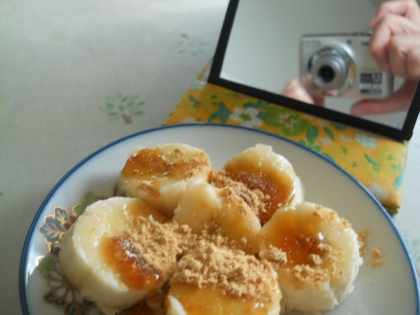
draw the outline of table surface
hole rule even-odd
[[[155,0],[119,1],[111,0],[71,1],[53,0],[2,0],[0,4],[0,227],[0,300],[3,314],[21,314],[18,285],[19,262],[22,249],[28,229],[41,203],[57,182],[75,165],[86,156],[110,142],[139,131],[160,126],[173,110],[194,79],[214,54],[228,1],[224,0]],[[419,274],[420,268],[420,231],[417,227],[420,217],[419,205],[420,171],[416,164],[420,159],[420,123],[418,123],[409,146],[401,209],[393,219],[407,245]],[[121,105],[126,100],[133,100],[135,109],[117,116],[109,107]]]

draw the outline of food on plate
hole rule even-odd
[[[184,144],[174,143],[134,149],[120,174],[122,192],[129,197],[114,197],[96,202],[88,207],[65,235],[60,245],[59,260],[67,277],[85,299],[95,302],[104,313],[111,315],[128,308],[127,313],[137,312],[157,315],[166,312],[170,315],[219,314],[277,314],[293,310],[315,313],[331,310],[350,294],[362,260],[359,251],[361,242],[349,223],[333,210],[304,200],[304,189],[290,162],[267,145],[259,144],[245,150],[228,160],[221,169],[213,170],[207,152]]]
[[[261,231],[264,248],[259,255],[260,259],[267,260],[273,263],[278,274],[278,281],[283,294],[282,309],[286,311],[296,310],[308,313],[316,313],[331,310],[348,296],[352,292],[354,287],[353,283],[358,273],[358,269],[362,262],[359,252],[358,236],[349,222],[342,218],[333,210],[310,202],[305,202],[297,205],[278,209]]]
[[[234,188],[230,187],[218,188],[211,185],[209,183],[203,182],[203,183],[191,186],[186,190],[179,203],[174,213],[173,219],[181,224],[187,224],[195,234],[203,230],[226,236],[233,240],[243,242],[243,249],[250,254],[254,254],[258,252],[257,247],[261,225],[256,213]]]
[[[121,182],[122,188],[128,197],[140,197],[154,207],[169,217],[171,217],[182,195],[185,191],[188,185],[207,181],[208,175],[211,170],[211,164],[209,156],[202,150],[185,144],[173,143],[152,147],[136,148],[131,154],[121,172]]]
[[[166,302],[168,315],[206,315],[229,314],[233,315],[252,314],[276,315],[280,313],[280,306],[281,292],[276,279],[276,273],[270,264],[265,261],[259,261],[254,255],[247,255],[241,251],[216,246],[212,244],[203,243],[198,248],[188,253],[179,261],[177,270],[170,281],[170,287]]]
[[[172,230],[180,228],[140,199],[120,197],[114,197],[106,200],[100,200],[87,207],[85,211],[70,228],[61,241],[59,255],[59,261],[67,278],[78,290],[83,298],[95,302],[102,311],[107,314],[115,314],[122,309],[129,307],[161,287],[172,275],[176,267],[176,256],[182,251]]]
[[[291,163],[283,156],[273,151],[271,146],[262,144],[257,145],[249,148],[234,156],[223,165],[223,170],[228,177],[236,181],[242,182],[251,190],[258,190],[265,196],[264,200],[265,206],[263,211],[259,214],[262,224],[268,221],[277,209],[285,206],[298,204],[304,200],[304,189],[299,177],[296,174]]]

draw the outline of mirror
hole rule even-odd
[[[420,109],[418,99],[419,89],[412,91],[406,108],[389,113],[357,116],[350,110],[357,102],[368,99],[385,99],[391,97],[403,84],[404,80],[380,69],[375,60],[369,53],[369,42],[371,35],[368,29],[368,25],[382,1],[378,0],[244,0],[230,0],[227,12],[209,78],[209,82],[219,85],[278,104],[377,133],[399,140],[409,140]],[[289,94],[291,84],[300,84],[307,93],[302,97]]]

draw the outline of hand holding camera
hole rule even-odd
[[[409,107],[420,77],[420,10],[416,1],[412,0],[396,0],[382,4],[369,25],[374,31],[371,39],[370,48],[371,53],[376,59],[382,70],[389,70],[396,75],[406,79],[402,86],[390,98],[380,101],[363,100],[353,105],[351,110],[351,114],[358,116],[391,112],[399,110],[405,110]]]
[[[391,96],[393,89],[393,75],[388,71],[382,71],[377,62],[369,52],[369,43],[371,36],[371,32],[358,32],[356,33],[303,35],[301,39],[301,48],[300,46],[301,58],[300,62],[301,70],[301,76],[303,83],[307,86],[310,93],[314,96],[332,95],[337,96],[357,98],[382,99]]]
[[[381,5],[368,26],[373,30],[372,35],[366,33],[317,36],[318,44],[304,44],[305,37],[302,41],[301,68],[302,78],[300,84],[290,82],[283,91],[284,95],[314,104],[323,105],[323,96],[345,96],[363,98],[351,108],[351,114],[359,116],[372,114],[385,113],[408,108],[420,77],[420,10],[416,0],[394,0]],[[404,83],[399,90],[392,94],[392,74],[406,79]],[[299,97],[305,94],[305,100]]]

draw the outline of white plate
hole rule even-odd
[[[347,173],[320,155],[290,141],[268,133],[239,127],[220,125],[178,125],[145,131],[119,140],[99,150],[82,161],[64,176],[47,197],[36,215],[29,231],[23,250],[20,271],[20,289],[21,303],[24,315],[63,315],[64,310],[46,301],[44,297],[53,288],[57,288],[54,295],[49,295],[49,299],[65,306],[65,299],[57,299],[57,295],[62,297],[66,289],[65,283],[51,262],[44,267],[49,277],[49,282],[37,266],[40,258],[48,254],[49,249],[45,238],[47,234],[52,240],[55,235],[53,229],[60,229],[65,216],[63,209],[71,210],[74,205],[81,202],[83,197],[90,191],[98,195],[108,195],[112,193],[119,172],[123,167],[130,152],[137,146],[152,146],[165,143],[176,142],[184,143],[204,149],[209,155],[214,168],[220,168],[229,158],[247,148],[259,143],[270,144],[275,151],[285,156],[290,161],[306,187],[306,200],[318,203],[336,210],[339,215],[349,220],[357,232],[369,227],[372,231],[364,263],[355,282],[355,290],[350,296],[329,314],[347,315],[352,314],[419,314],[418,285],[416,273],[406,248],[390,217],[375,198],[357,181]],[[386,260],[381,266],[373,267],[369,264],[373,260],[371,253],[373,246],[381,249]],[[90,309],[90,314],[94,314],[95,309]]]

